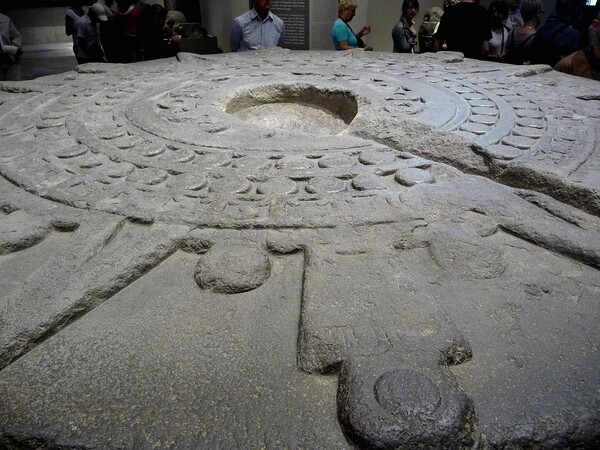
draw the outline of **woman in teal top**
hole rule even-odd
[[[348,24],[356,14],[357,4],[355,0],[340,0],[338,7],[338,18],[334,23],[332,29],[332,37],[335,49],[338,50],[346,50],[359,47],[364,48],[364,50],[372,50],[372,47],[366,46],[362,42],[361,37],[371,32],[371,27],[367,25],[364,26],[359,33],[355,34]]]

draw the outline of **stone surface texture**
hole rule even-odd
[[[0,448],[12,449],[368,448],[548,448],[600,448],[600,83],[550,71],[546,66],[519,67],[467,60],[454,53],[416,55],[352,52],[293,52],[277,49],[246,54],[196,55],[129,65],[84,65],[69,73],[20,83],[0,82]]]

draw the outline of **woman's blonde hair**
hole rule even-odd
[[[348,9],[355,8],[357,8],[357,5],[356,0],[339,0],[338,9],[338,13],[342,13],[344,11]]]

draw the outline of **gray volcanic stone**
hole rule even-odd
[[[49,233],[51,228],[50,223],[39,218],[34,217],[22,211],[11,211],[9,215],[4,214],[0,214],[0,255],[6,254],[21,250],[35,245],[44,239]]]
[[[212,247],[205,255],[201,256],[196,268],[195,277],[196,281],[200,287],[218,293],[239,293],[249,291],[260,287],[269,277],[271,270],[271,265],[268,255],[258,247],[242,241],[229,241],[225,243],[216,245],[217,248]]]
[[[430,171],[426,169],[416,168],[407,168],[405,169],[401,169],[396,172],[395,177],[396,181],[401,184],[409,187],[417,184],[424,183],[431,183],[435,181]]]
[[[197,55],[126,65],[92,64],[79,66],[73,73],[18,83],[0,82],[0,443],[1,449],[184,448],[600,448],[600,275],[600,111],[597,82],[560,74],[545,66],[520,67],[469,60],[455,53],[408,55],[367,52],[296,52],[274,49],[243,54]]]

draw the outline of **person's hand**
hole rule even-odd
[[[412,35],[412,36],[416,36],[417,34],[416,29],[415,31],[414,25],[412,26],[408,29],[409,31]]]
[[[171,41],[174,42],[179,43],[181,41],[182,37],[180,34],[174,33],[171,38]]]
[[[364,25],[366,26],[363,26],[360,32],[361,36],[363,36],[369,34],[371,31],[371,27],[368,25]]]
[[[364,49],[364,51],[373,51],[373,47],[371,46],[365,46]]]

